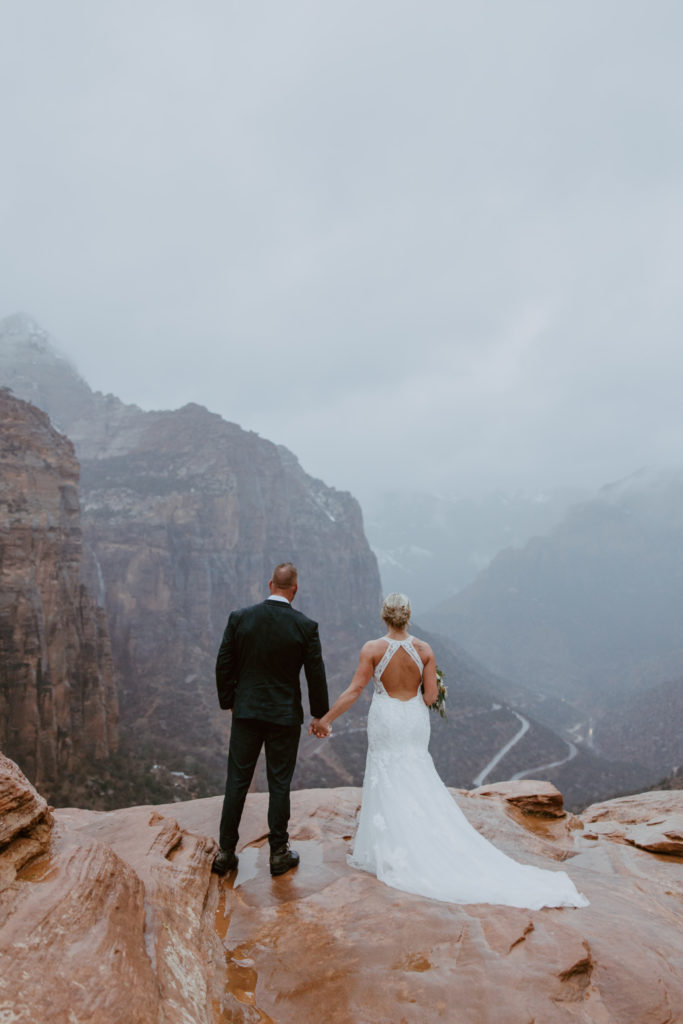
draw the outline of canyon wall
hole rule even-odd
[[[200,760],[215,785],[220,785],[224,771],[226,718],[217,709],[214,678],[214,661],[230,609],[264,599],[273,565],[291,559],[299,568],[301,586],[295,604],[319,621],[331,686],[341,689],[368,623],[377,617],[380,595],[376,563],[364,537],[360,510],[354,499],[306,476],[291,453],[192,404],[175,412],[141,413],[133,419],[125,408],[109,422],[107,441],[93,458],[81,442],[85,538],[91,555],[91,580],[99,580],[117,660],[123,722],[140,750],[153,745],[160,755],[196,772]]]
[[[218,711],[213,664],[230,610],[265,598],[272,568],[280,561],[293,560],[300,572],[296,605],[319,622],[332,694],[348,683],[361,642],[379,630],[380,583],[376,560],[365,538],[360,507],[353,497],[305,474],[293,453],[194,404],[172,412],[148,412],[92,390],[53,346],[47,334],[26,317],[12,317],[0,324],[0,377],[18,394],[39,404],[72,440],[81,465],[81,492],[85,574],[89,586],[107,613],[121,713],[122,744],[128,757],[175,768],[177,778],[194,775],[201,783],[192,795],[214,792],[223,785],[229,716]]]
[[[56,802],[106,808],[212,794],[223,788],[230,716],[217,708],[213,663],[227,617],[231,609],[265,598],[270,571],[277,562],[292,559],[301,570],[296,605],[319,622],[332,698],[349,684],[361,644],[384,629],[379,618],[380,582],[376,560],[365,537],[360,507],[353,497],[307,475],[291,452],[192,403],[176,411],[147,411],[91,389],[53,344],[45,331],[25,316],[0,321],[0,378],[20,397],[39,406],[72,441],[81,464],[82,552],[80,570],[98,604],[99,632],[91,638],[103,665],[109,656],[102,619],[107,618],[120,712],[118,753],[89,764],[91,770],[77,774],[75,760],[61,776],[61,791],[48,790]],[[437,636],[430,638],[449,685],[449,722],[434,717],[431,747],[438,771],[449,785],[470,786],[498,751],[515,737],[521,721],[513,709],[529,697],[518,691],[506,698],[507,687],[460,648]],[[323,746],[304,735],[294,783],[297,788],[360,784],[364,771],[366,694],[336,728],[333,740]],[[544,706],[523,708],[529,727],[524,739],[507,754],[504,764],[507,774],[566,761],[568,743],[534,719]],[[34,745],[70,751],[73,738],[52,715],[15,708],[13,731],[34,735]],[[39,645],[36,622],[26,615],[15,624],[15,645]],[[590,764],[591,773],[603,781],[594,798],[613,794],[620,787],[604,766]],[[25,744],[7,748],[35,778],[35,759]],[[77,469],[69,447],[72,488],[64,493],[75,510]],[[22,677],[11,664],[7,665],[5,688],[22,688]],[[15,452],[17,467],[22,464],[21,445],[30,463],[30,444],[21,440]],[[571,806],[581,805],[584,783],[571,789]],[[98,744],[101,727],[95,726],[92,742],[100,754],[113,746]],[[40,542],[25,535],[24,546]]]
[[[54,429],[43,412],[0,388],[0,749],[20,763],[26,774],[52,798],[57,798],[67,778],[82,767],[104,760],[116,750],[118,710],[110,645],[104,612],[96,604],[82,579],[82,535],[78,491],[79,469],[72,443]]]

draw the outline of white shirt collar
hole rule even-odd
[[[280,595],[270,595],[267,600],[283,602],[289,604],[291,603],[284,596]]]

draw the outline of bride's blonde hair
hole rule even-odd
[[[409,599],[405,594],[399,593],[390,593],[384,600],[381,611],[381,617],[386,624],[396,629],[403,629],[410,619],[411,613],[411,608]]]

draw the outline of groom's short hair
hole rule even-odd
[[[290,562],[284,562],[278,564],[273,571],[272,578],[273,584],[279,589],[287,589],[297,584],[298,578],[298,572],[295,566]]]

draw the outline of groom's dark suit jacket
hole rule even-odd
[[[220,708],[233,709],[234,717],[259,719],[287,725],[301,724],[303,720],[300,679],[300,669],[304,668],[308,688],[311,716],[319,718],[329,710],[328,692],[317,623],[283,601],[266,600],[258,604],[232,612],[229,617],[216,662],[216,678]]]

